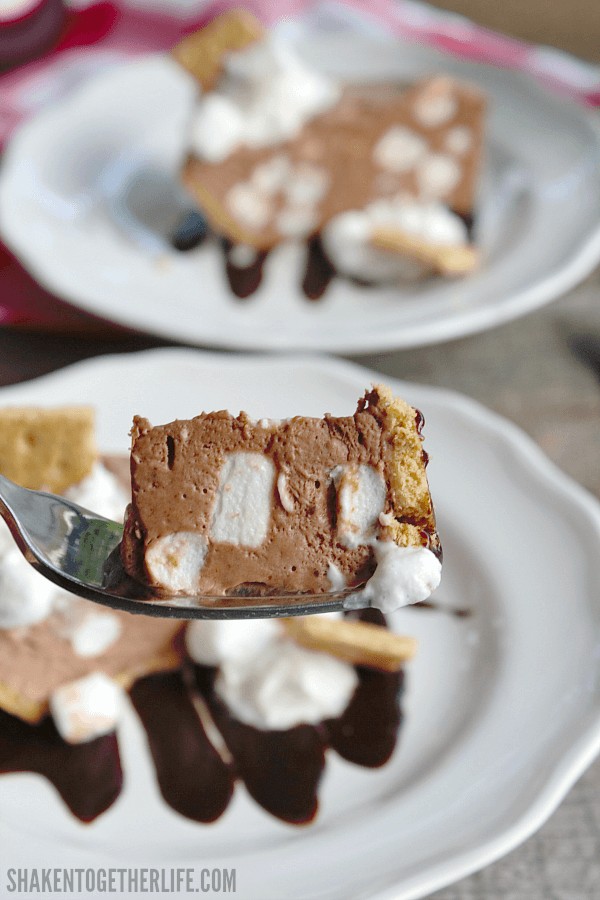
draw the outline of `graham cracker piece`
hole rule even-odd
[[[93,408],[88,406],[67,406],[51,409],[32,407],[8,407],[0,410],[0,472],[22,487],[59,493],[89,475],[98,456],[95,439],[94,423],[95,415]]]
[[[435,534],[435,518],[426,471],[426,457],[423,452],[422,439],[417,421],[419,414],[414,408],[400,398],[395,397],[388,387],[380,384],[374,386],[372,391],[365,396],[361,402],[375,408],[384,418],[385,427],[392,450],[392,463],[386,472],[394,510],[402,511],[399,517],[391,517],[384,527],[389,537],[401,546],[420,546],[424,544],[424,532]]]
[[[281,621],[287,635],[300,645],[309,649],[329,654],[354,665],[359,665],[390,672],[399,671],[405,663],[413,658],[417,649],[417,642],[413,637],[400,635],[374,624],[348,619],[331,619],[314,616],[285,618]]]
[[[240,50],[261,38],[265,32],[258,19],[245,9],[236,9],[222,14],[200,30],[186,37],[175,46],[171,52],[176,61],[196,78],[204,90],[211,90],[216,84],[222,71],[223,56],[226,52]]]
[[[438,272],[449,277],[459,277],[472,271],[477,267],[479,256],[477,249],[471,245],[441,245],[428,242],[393,227],[387,226],[376,228],[371,237],[371,245],[377,249],[408,256],[434,268]]]

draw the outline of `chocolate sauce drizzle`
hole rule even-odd
[[[307,257],[305,273],[302,283],[302,288],[307,298],[314,301],[322,298],[329,284],[336,274],[335,269],[325,252],[321,238],[318,234],[310,240],[307,247]]]
[[[284,731],[263,731],[236,720],[213,690],[217,669],[201,666],[193,666],[194,685],[207,706],[232,758],[226,758],[213,746],[198,715],[182,672],[153,674],[137,681],[131,690],[131,699],[146,731],[161,794],[168,805],[185,817],[200,823],[215,822],[227,809],[237,780],[243,781],[250,795],[266,811],[289,824],[309,823],[318,812],[318,788],[325,766],[325,752],[328,746],[348,761],[369,769],[385,765],[396,745],[401,722],[400,699],[403,680],[402,673],[384,673],[358,667],[359,686],[342,716],[315,726],[303,724]],[[115,733],[76,746],[62,741],[50,717],[33,726],[0,710],[0,773],[31,771],[45,776],[55,787],[73,814],[83,822],[90,822],[116,802],[122,788],[123,778]],[[350,615],[385,626],[383,615],[372,609]]]
[[[243,267],[236,265],[232,257],[236,246],[226,239],[221,239],[221,246],[224,254],[226,275],[232,292],[240,299],[245,299],[252,295],[261,284],[264,264],[268,254],[264,251],[256,251],[256,257],[250,265]]]
[[[32,772],[43,776],[52,783],[72,813],[83,822],[90,822],[111,806],[117,800],[122,788],[123,778],[116,735],[113,733],[83,744],[71,745],[65,742],[58,733],[51,718],[44,719],[40,724],[32,725],[0,710],[0,773]]]
[[[240,299],[246,299],[257,291],[262,281],[264,266],[269,251],[256,251],[256,257],[250,265],[244,267],[236,265],[232,257],[236,245],[224,237],[215,236],[223,253],[225,271],[232,293]],[[319,233],[308,240],[305,270],[302,281],[302,289],[307,299],[313,301],[320,300],[324,295],[331,281],[336,277],[345,277],[337,272],[325,251],[321,237]],[[179,251],[187,251],[203,244],[208,235],[207,228],[200,215],[191,213],[171,240],[172,246]],[[470,241],[474,231],[474,218],[472,214],[464,214],[453,211],[465,224]],[[363,288],[377,287],[377,283],[357,278],[348,279]]]
[[[221,816],[227,807],[233,793],[234,781],[231,770],[224,762],[209,740],[196,712],[180,672],[151,675],[137,682],[131,690],[131,698],[148,736],[148,742],[155,766],[160,791],[166,803],[182,815],[199,822],[213,822]]]

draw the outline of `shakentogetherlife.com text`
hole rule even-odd
[[[8,868],[3,874],[0,895],[11,894],[19,895],[48,894],[118,894],[122,895],[144,893],[161,895],[176,894],[236,894],[236,868],[40,868],[32,867],[27,868]]]

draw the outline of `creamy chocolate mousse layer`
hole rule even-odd
[[[169,590],[222,595],[250,582],[288,591],[324,592],[343,585],[357,585],[369,579],[375,568],[373,543],[390,540],[401,546],[439,548],[425,468],[427,459],[422,448],[420,413],[379,386],[362,398],[353,416],[337,418],[327,414],[323,419],[297,417],[278,423],[267,420],[254,421],[244,413],[234,418],[228,411],[205,413],[192,419],[154,427],[144,418],[134,419],[131,459],[132,502],[127,515],[121,552],[126,572],[144,583]]]
[[[420,202],[438,201],[463,218],[471,222],[481,159],[485,99],[478,90],[447,77],[428,78],[405,90],[388,84],[346,87],[334,107],[308,121],[294,139],[264,148],[239,147],[221,162],[207,162],[192,153],[181,171],[184,184],[198,202],[214,230],[232,240],[266,251],[283,240],[317,233],[334,217],[346,211],[361,210],[374,202],[402,195]],[[261,225],[251,225],[251,219],[262,210]],[[242,217],[242,198],[244,212],[250,205],[253,217]],[[303,232],[302,217],[307,221]]]

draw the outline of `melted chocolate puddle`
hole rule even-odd
[[[131,691],[131,699],[146,731],[161,793],[166,803],[183,816],[206,824],[219,818],[229,805],[236,779],[243,781],[250,795],[265,810],[287,823],[304,824],[314,819],[318,809],[318,788],[325,766],[325,751],[329,746],[347,760],[364,767],[384,766],[395,748],[401,720],[400,701],[403,676],[358,668],[359,686],[342,717],[314,726],[303,724],[284,731],[263,731],[236,720],[213,690],[217,669],[194,665],[194,683],[206,703],[232,757],[232,762],[225,761],[208,737],[180,671],[150,675],[136,682]],[[50,717],[34,726],[0,710],[0,773],[31,771],[45,776],[56,788],[69,808],[81,822],[90,822],[115,803],[124,783],[115,733],[81,745],[69,745],[61,739]],[[365,610],[349,615],[384,626],[385,619],[377,610]]]
[[[72,813],[83,822],[90,822],[111,806],[120,794],[123,780],[116,735],[113,733],[83,744],[71,745],[63,741],[49,717],[37,725],[27,723],[0,710],[0,773],[32,772],[44,776],[53,784]]]

